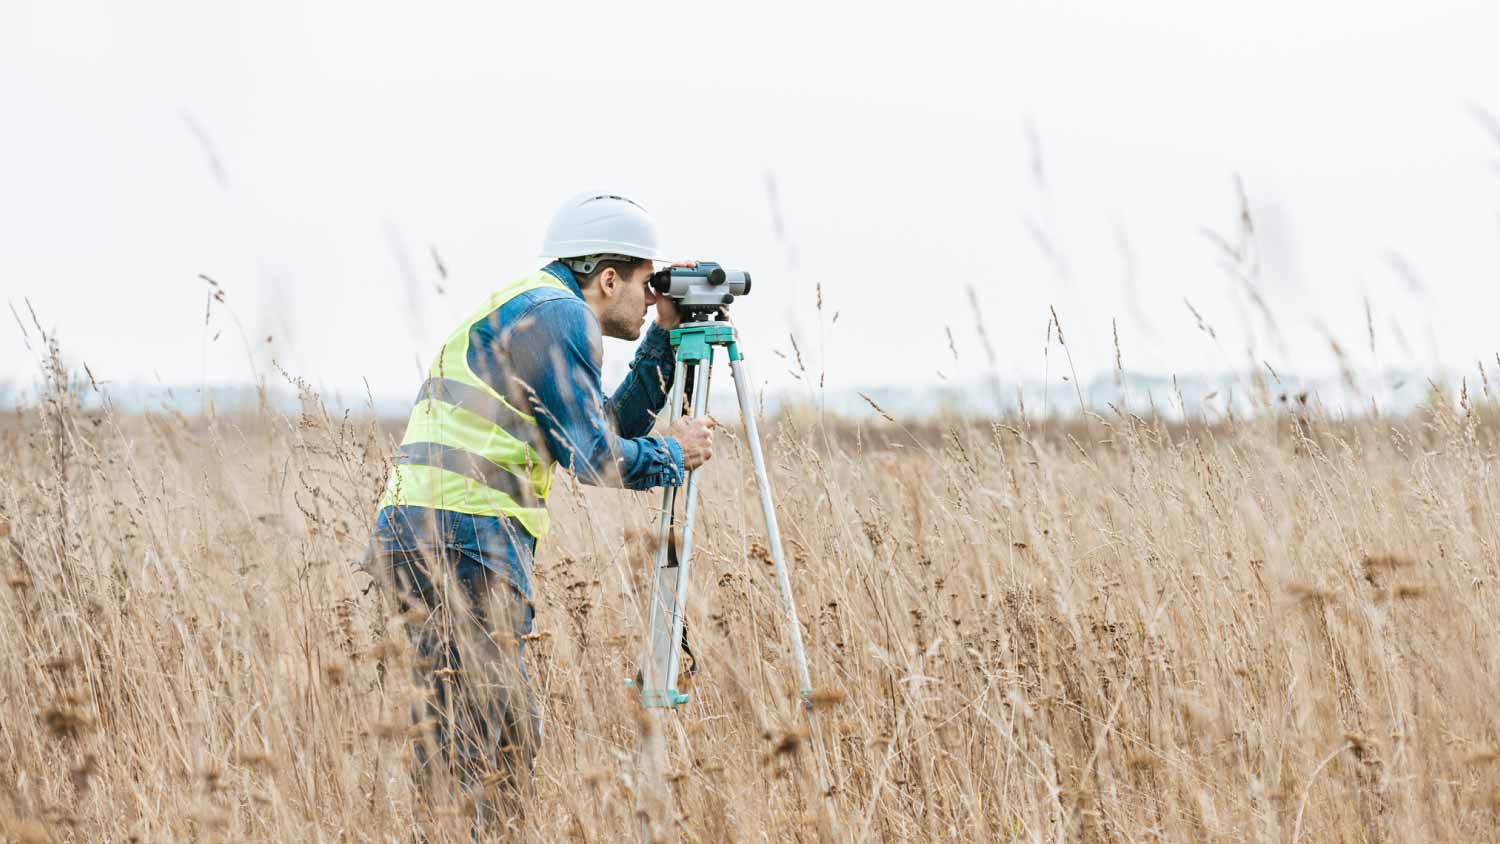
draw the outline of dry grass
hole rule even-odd
[[[886,420],[832,430],[783,419],[768,439],[815,681],[818,734],[800,713],[743,444],[729,431],[705,481],[705,524],[693,577],[693,622],[702,669],[690,706],[661,720],[675,817],[657,826],[687,841],[1472,841],[1493,839],[1500,817],[1500,633],[1494,426],[1473,413],[1438,411],[1416,419],[1338,424],[1281,417],[1179,431],[1118,414],[1066,432],[1037,425],[930,426],[912,436]],[[48,399],[0,425],[7,465],[0,475],[0,694],[0,835],[16,841],[409,841],[420,826],[436,841],[466,841],[462,805],[419,806],[409,783],[409,650],[397,620],[356,568],[391,447],[388,430],[324,416],[198,419],[82,413],[57,373]],[[621,682],[636,667],[653,495],[561,487],[539,569],[537,634],[529,644],[533,677],[545,701],[546,743],[538,768],[537,840],[622,841],[636,836],[637,738],[651,724]],[[815,754],[822,753],[834,778],[820,791]]]

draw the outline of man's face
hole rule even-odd
[[[648,286],[653,264],[648,261],[642,261],[619,274],[613,285],[614,291],[606,294],[606,306],[601,317],[601,331],[605,336],[626,340],[637,340],[641,335],[649,307],[655,304],[657,294]]]

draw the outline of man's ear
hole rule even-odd
[[[601,292],[607,296],[613,296],[622,280],[619,275],[618,271],[613,267],[607,267],[599,275],[598,282]]]

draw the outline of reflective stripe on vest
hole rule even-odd
[[[482,307],[449,336],[420,388],[380,506],[410,505],[477,515],[514,518],[538,539],[546,535],[549,525],[545,501],[551,483],[552,465],[535,418],[515,408],[468,367],[469,334],[478,322],[493,318],[497,310],[514,297],[539,287],[569,288],[550,274],[541,270],[493,294]]]
[[[514,431],[525,425],[534,426],[534,421],[518,412],[509,405],[484,391],[450,378],[431,378],[423,383],[416,399],[417,403],[430,398],[464,409],[500,426]]]
[[[460,475],[480,483],[489,488],[504,493],[520,504],[535,499],[528,482],[505,469],[467,450],[431,442],[403,444],[396,452],[394,462],[401,465],[411,465],[438,468]]]

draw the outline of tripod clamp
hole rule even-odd
[[[725,346],[730,361],[737,361],[742,359],[738,349],[735,328],[727,322],[704,322],[688,324],[673,330],[670,336],[672,346],[676,349],[677,364],[697,364],[705,362],[712,365],[712,350],[714,346]]]

